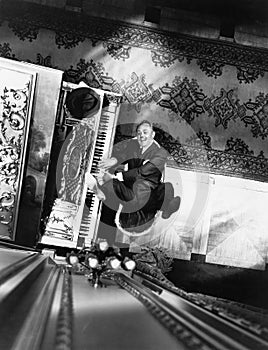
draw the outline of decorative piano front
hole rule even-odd
[[[95,116],[76,125],[66,139],[61,151],[57,166],[57,180],[58,198],[56,199],[48,220],[45,233],[45,236],[61,239],[73,242],[78,240],[75,234],[77,231],[77,221],[81,222],[81,216],[79,210],[83,196],[85,171],[88,167],[88,163],[90,159],[93,147],[92,146],[94,139],[97,118]]]

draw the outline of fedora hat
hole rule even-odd
[[[88,118],[95,114],[100,107],[100,96],[92,89],[85,87],[81,87],[71,91],[67,96],[66,101],[66,106],[73,118],[79,119],[80,120],[84,118]]]

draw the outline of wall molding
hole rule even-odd
[[[167,68],[176,61],[190,63],[192,59],[196,59],[196,64],[209,76],[216,78],[222,74],[224,64],[234,65],[237,70],[239,83],[247,84],[252,83],[268,69],[268,49],[260,49],[238,44],[168,32],[133,24],[100,18],[35,4],[15,1],[9,1],[1,4],[0,13],[0,26],[6,20],[9,27],[20,40],[33,42],[38,39],[39,31],[43,28],[55,31],[54,40],[60,50],[66,50],[77,46],[87,38],[91,41],[93,46],[101,44],[114,59],[127,60],[131,53],[131,47],[137,47],[151,51],[152,63]],[[177,78],[172,84],[153,89],[146,80],[144,74],[139,76],[132,71],[131,80],[118,82],[106,72],[103,66],[93,61],[80,60],[76,68],[72,66],[64,72],[64,80],[75,82],[84,81],[89,85],[121,93],[127,102],[135,106],[138,113],[143,103],[155,103],[163,108],[168,109],[184,119],[190,124],[196,121],[201,114],[205,113],[214,118],[215,127],[222,127],[226,129],[231,121],[240,121],[249,128],[253,137],[265,139],[267,135],[267,127],[263,117],[267,102],[267,96],[258,95],[254,101],[249,100],[242,104],[238,99],[234,99],[232,90],[228,91],[222,90],[218,97],[205,96],[200,87],[194,82]],[[185,170],[191,170],[252,179],[259,181],[268,181],[268,160],[263,152],[255,154],[247,150],[248,145],[243,145],[241,139],[229,140],[233,148],[226,144],[225,149],[213,149],[211,135],[200,135],[202,145],[182,145],[178,140],[162,139],[160,143],[168,150],[172,157],[169,165]],[[186,90],[193,103],[183,111],[178,107],[182,107],[174,97],[175,92],[181,99]],[[9,58],[16,59],[8,43],[1,43],[0,48],[0,55]],[[52,66],[50,56],[43,57],[38,53],[37,63],[41,65]],[[230,108],[219,117],[215,111],[224,100]],[[140,88],[139,95],[135,100],[131,100],[132,94],[132,84],[134,89]],[[89,75],[91,80],[86,80]]]
[[[119,45],[121,48],[125,46],[136,47],[149,50],[153,53],[155,52],[168,54],[172,57],[181,61],[186,59],[188,63],[193,59],[199,59],[200,64],[209,61],[217,62],[218,65],[227,64],[257,70],[257,74],[263,74],[263,71],[268,71],[268,49],[255,48],[239,44],[175,33],[123,22],[93,17],[87,15],[71,12],[61,10],[63,9],[51,8],[35,4],[24,3],[17,1],[10,1],[1,4],[0,23],[7,20],[12,31],[22,40],[27,40],[32,41],[37,39],[40,29],[44,28],[55,31],[55,40],[58,47],[67,49],[75,46],[82,42],[87,38],[95,45],[100,41]]]

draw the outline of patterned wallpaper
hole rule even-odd
[[[69,13],[32,4],[19,3],[18,7],[13,5],[3,4],[0,16],[0,56],[13,59],[26,61],[63,70],[65,80],[77,83],[84,81],[88,85],[123,94],[123,101],[119,121],[117,139],[128,137],[133,133],[133,124],[142,119],[151,119],[159,130],[158,139],[170,153],[170,164],[179,168],[240,177],[264,181],[268,181],[268,57],[268,51],[225,42],[198,38],[150,29],[134,25]]]

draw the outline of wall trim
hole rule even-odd
[[[65,11],[57,8],[50,8],[45,6],[17,1],[9,1],[1,4],[0,23],[7,20],[12,31],[22,40],[27,40],[32,41],[37,39],[40,27],[55,31],[55,39],[59,48],[67,48],[75,46],[82,42],[87,38],[91,40],[95,44],[99,41],[116,44],[142,48],[147,50],[167,53],[174,56],[174,59],[186,60],[188,61],[194,59],[215,61],[219,64],[227,64],[247,68],[268,71],[268,49],[262,49],[229,42],[223,42],[219,40],[197,37],[165,31],[134,24],[101,18],[93,17],[83,14]],[[64,38],[68,33],[68,40]]]

